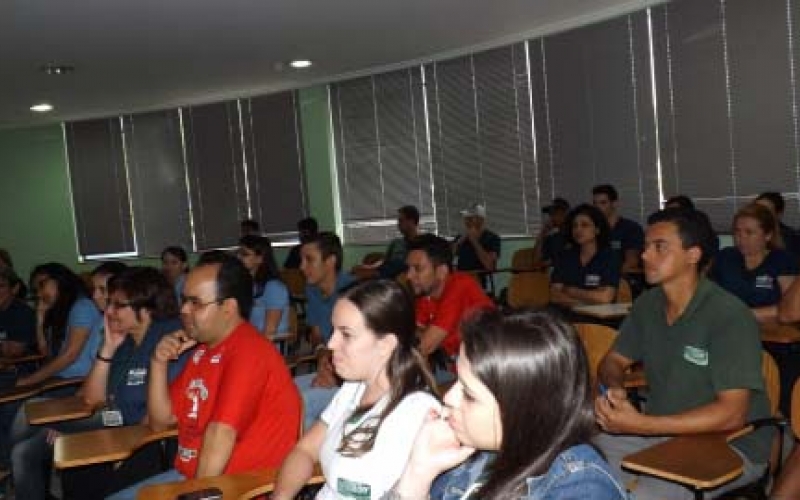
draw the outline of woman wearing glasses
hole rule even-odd
[[[18,498],[32,499],[45,499],[45,487],[49,473],[43,465],[49,462],[54,434],[77,432],[101,427],[140,424],[146,413],[147,383],[151,357],[155,347],[164,335],[181,329],[174,289],[157,269],[143,267],[125,269],[108,283],[109,297],[105,311],[105,319],[101,343],[90,371],[79,392],[88,405],[102,408],[92,417],[81,421],[65,422],[48,428],[33,426],[21,431],[26,418],[23,410],[17,415],[15,445],[12,452],[13,473]],[[83,481],[71,481],[80,491],[69,491],[65,497],[87,499],[103,497],[107,494],[158,471],[147,467],[147,462],[159,464],[158,453],[154,459],[148,450],[143,450],[143,458],[134,458],[136,465],[120,466],[114,464],[102,465],[89,468]],[[171,365],[171,374],[176,376],[188,356],[184,355],[179,361]],[[131,471],[130,477],[123,477]]]
[[[391,488],[403,470],[411,449],[411,440],[428,412],[439,407],[435,397],[433,380],[415,346],[416,340],[413,302],[399,284],[387,280],[376,280],[361,283],[345,291],[335,305],[332,317],[333,334],[327,346],[334,351],[332,359],[336,372],[345,382],[321,417],[301,439],[282,465],[273,495],[273,500],[293,499],[310,477],[315,463],[320,462],[326,481],[316,498],[320,500],[332,500],[340,498],[377,499]]]
[[[504,317],[500,312],[488,311],[462,324],[462,344],[458,364],[458,381],[446,394],[444,415],[430,414],[415,440],[411,457],[400,481],[382,500],[421,500],[429,497],[434,500],[506,500],[510,499],[563,500],[621,500],[626,498],[624,491],[613,478],[607,464],[590,442],[596,431],[588,363],[580,341],[571,326],[544,312],[523,312]],[[433,481],[441,473],[449,470],[446,474]]]

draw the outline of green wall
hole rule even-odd
[[[17,272],[25,279],[33,265],[48,261],[59,261],[81,271],[88,270],[92,265],[79,264],[62,131],[60,124],[48,126],[0,131],[0,170],[2,177],[0,184],[0,246],[8,249],[14,259]],[[330,127],[328,95],[325,85],[300,90],[300,112],[307,177],[308,197],[311,214],[317,218],[321,228],[338,230],[340,222],[336,216],[333,162],[334,152]],[[354,245],[345,248],[345,268],[351,267],[367,253],[382,250],[384,246]],[[529,240],[505,240],[500,266],[508,267],[514,250],[531,244]],[[498,276],[497,287],[505,286],[506,276]],[[158,264],[152,259],[132,261],[152,265]],[[277,256],[281,263],[286,250],[278,249]]]

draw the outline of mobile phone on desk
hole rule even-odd
[[[174,500],[222,500],[223,496],[221,489],[214,487],[212,487],[185,493],[176,496]]]

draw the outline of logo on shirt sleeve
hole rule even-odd
[[[692,346],[684,346],[684,350],[683,355],[684,359],[689,362],[699,366],[708,366],[709,357],[708,352],[704,349]]]

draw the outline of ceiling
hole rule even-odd
[[[468,49],[486,48],[541,34],[553,32],[631,11],[662,0],[69,0],[1,0],[0,5],[0,129],[158,109],[302,87],[414,62],[457,55]],[[40,68],[49,63],[74,65],[75,72],[61,76],[46,75]],[[298,57],[314,60],[312,69],[290,70],[285,63]],[[28,107],[43,100],[54,104],[54,112],[35,116]]]

